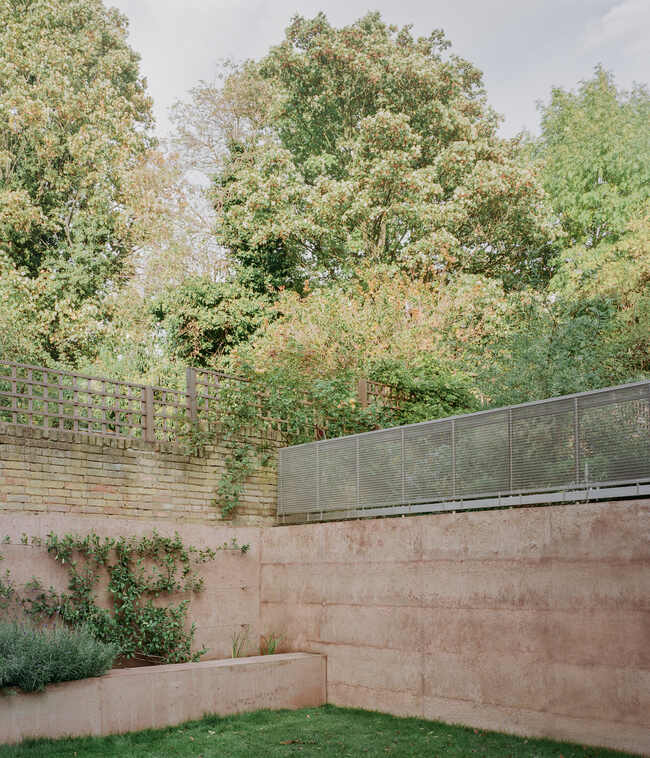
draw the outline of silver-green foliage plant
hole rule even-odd
[[[38,628],[13,622],[3,621],[0,625],[0,688],[16,687],[27,692],[43,690],[48,684],[99,676],[111,668],[119,651],[117,645],[98,641],[88,628],[70,629],[63,626]]]

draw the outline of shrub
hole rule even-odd
[[[40,691],[48,684],[102,675],[111,667],[118,653],[117,645],[98,642],[87,629],[73,630],[63,627],[37,628],[12,622],[0,622],[0,687],[17,687],[27,692]]]

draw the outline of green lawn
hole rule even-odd
[[[262,711],[223,718],[212,716],[176,727],[102,738],[28,741],[18,746],[0,747],[0,758],[84,758],[88,756],[130,758],[166,758],[173,756],[200,758],[250,758],[256,756],[275,758],[291,756],[330,756],[334,757],[383,756],[398,758],[426,756],[452,758],[554,758],[602,758],[627,755],[619,752],[543,740],[522,738],[412,718],[400,718],[372,712],[325,706],[297,711]]]

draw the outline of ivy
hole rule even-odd
[[[200,420],[187,437],[189,449],[195,451],[202,446],[217,441],[227,449],[223,470],[217,483],[215,503],[224,518],[230,518],[240,502],[246,480],[258,469],[275,464],[274,452],[278,444],[293,445],[401,423],[401,415],[377,402],[362,408],[358,401],[355,377],[348,371],[333,379],[321,379],[307,383],[281,369],[264,371],[263,379],[249,366],[239,367],[244,380],[224,382],[220,388],[219,401],[200,413]]]
[[[8,576],[5,582],[0,582],[0,608],[16,600],[28,617],[40,621],[58,619],[71,628],[87,627],[97,640],[116,645],[125,660],[145,655],[162,663],[173,663],[199,660],[207,648],[193,649],[196,626],[187,624],[187,614],[191,595],[202,591],[205,582],[196,569],[199,565],[215,559],[218,550],[237,550],[245,555],[250,545],[239,545],[235,538],[214,549],[185,546],[177,532],[173,537],[165,537],[154,531],[149,537],[101,537],[93,532],[85,536],[67,534],[61,537],[49,532],[43,544],[49,555],[67,569],[68,577],[68,592],[59,593],[52,588],[46,589],[37,578],[25,585],[26,594],[18,598]],[[98,605],[98,593],[105,588],[110,598],[109,608]],[[29,544],[24,534],[20,543]],[[40,544],[34,538],[31,544]]]

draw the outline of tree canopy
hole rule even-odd
[[[38,291],[53,313],[61,303],[60,318],[43,337],[52,358],[64,357],[59,342],[50,335],[71,321],[63,312],[102,297],[128,273],[129,254],[138,241],[140,230],[129,205],[129,176],[150,146],[151,102],[139,71],[138,58],[126,42],[127,22],[116,10],[107,10],[100,0],[0,0],[0,250],[20,274],[39,282]]]
[[[296,286],[307,277],[330,281],[361,261],[396,262],[419,275],[430,277],[457,270],[503,277],[512,285],[544,274],[551,228],[545,197],[534,166],[525,163],[517,140],[501,140],[497,134],[498,118],[487,105],[480,72],[467,61],[446,53],[449,43],[439,29],[428,37],[414,38],[409,27],[397,28],[384,23],[378,13],[371,13],[349,26],[337,29],[321,13],[311,20],[296,16],[286,31],[286,40],[255,65],[248,63],[246,77],[266,82],[273,99],[262,103],[263,127],[231,139],[215,182],[217,237],[237,261],[267,273],[274,285]]]
[[[544,161],[543,181],[562,228],[566,234],[565,245],[583,244],[593,248],[604,241],[614,242],[624,233],[631,218],[641,214],[650,197],[650,96],[646,86],[637,85],[630,93],[617,89],[612,74],[597,66],[593,77],[581,83],[576,92],[554,87],[548,104],[540,106],[542,133],[537,147]]]
[[[0,357],[91,370],[95,373],[159,384],[182,384],[185,363],[241,372],[264,383],[272,414],[306,430],[316,416],[329,419],[328,434],[395,422],[395,418],[354,407],[354,388],[360,376],[393,383],[423,400],[410,402],[404,421],[551,396],[635,379],[650,375],[649,94],[643,85],[625,93],[601,67],[573,91],[555,88],[541,110],[541,137],[501,138],[478,68],[453,54],[442,30],[417,38],[409,27],[390,26],[375,12],[338,29],[322,14],[291,19],[282,42],[258,60],[225,63],[215,82],[199,82],[174,110],[175,133],[168,146],[156,146],[151,134],[151,105],[136,55],[126,42],[127,20],[98,0],[0,0]],[[206,190],[187,179],[194,171],[208,178]]]

